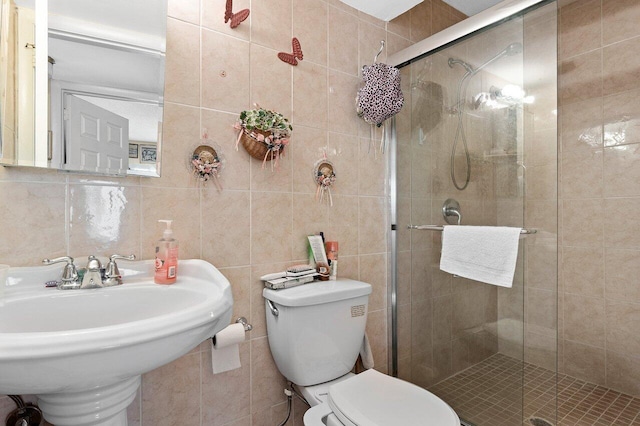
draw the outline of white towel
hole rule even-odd
[[[440,270],[466,278],[504,287],[512,287],[518,252],[519,239],[521,228],[480,226],[445,226],[443,231]]]
[[[372,352],[367,334],[365,333],[361,347],[360,351],[360,355],[362,362],[363,367],[368,370],[374,367],[374,360]]]

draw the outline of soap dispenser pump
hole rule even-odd
[[[172,220],[159,220],[157,221],[166,225],[162,238],[157,241],[155,252],[155,269],[154,282],[157,284],[173,284],[176,282],[178,265],[178,242],[173,236],[173,231],[171,228]]]

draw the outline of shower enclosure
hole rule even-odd
[[[488,26],[444,42],[418,56],[396,62],[401,68],[406,107],[395,119],[391,132],[393,150],[390,155],[392,246],[392,282],[390,298],[392,318],[390,370],[399,377],[432,391],[452,406],[466,424],[487,425],[556,424],[557,294],[557,39],[555,2],[530,2],[531,6]],[[521,236],[517,266],[512,288],[498,287],[447,274],[439,269],[441,234],[436,227],[410,230],[408,226],[456,224],[458,217],[449,209],[450,217],[443,216],[443,205],[449,198],[458,201],[462,225],[513,226],[535,231]]]

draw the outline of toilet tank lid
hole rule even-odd
[[[319,281],[286,289],[274,290],[265,288],[263,291],[263,297],[275,303],[285,306],[308,306],[326,303],[368,295],[372,292],[372,288],[370,284],[354,280],[341,278],[336,280],[328,281]]]

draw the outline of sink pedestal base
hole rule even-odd
[[[45,420],[57,426],[127,426],[127,408],[135,398],[141,382],[141,376],[137,376],[109,385],[78,392],[47,394],[38,395],[38,404],[43,413]]]

